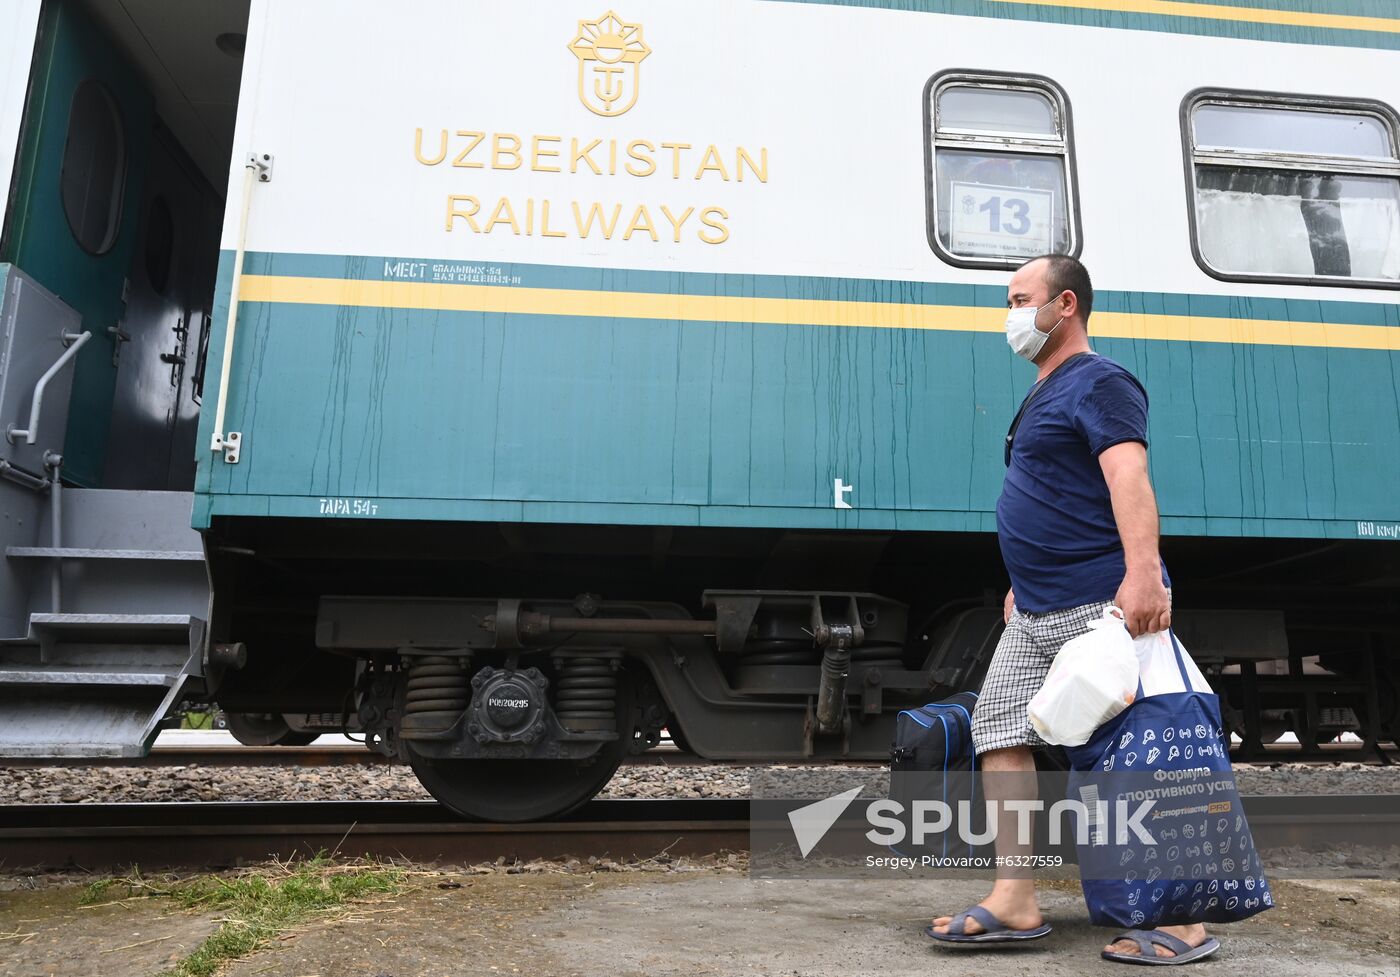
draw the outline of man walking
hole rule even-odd
[[[1142,386],[1124,367],[1091,351],[1086,333],[1094,295],[1086,268],[1073,257],[1055,254],[1033,259],[1017,270],[1008,287],[1007,341],[1015,352],[1038,366],[1037,382],[1027,395],[1007,437],[1005,481],[997,507],[998,540],[1012,585],[1004,601],[1006,628],[991,661],[972,720],[972,734],[989,800],[1033,799],[1037,790],[1031,747],[1045,745],[1029,724],[1026,705],[1039,689],[1058,650],[1113,603],[1120,607],[1133,636],[1168,629],[1171,619],[1169,581],[1158,551],[1158,511],[1147,468],[1147,398]],[[1042,919],[1029,869],[999,868],[991,893],[977,907],[935,919],[926,934],[940,942],[1007,942],[1039,939],[1051,931]],[[1117,959],[1154,952],[1160,963],[1185,963],[1208,955],[1220,945],[1199,924],[1154,929],[1147,940],[1121,939],[1103,950]],[[1015,844],[1016,815],[1001,803],[996,848],[1003,865],[1030,864],[1028,847]]]

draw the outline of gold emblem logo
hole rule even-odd
[[[652,52],[642,40],[642,25],[625,23],[615,12],[609,11],[595,21],[580,20],[578,34],[568,47],[578,58],[578,94],[583,105],[596,114],[609,117],[623,114],[635,104],[638,95],[640,62]]]

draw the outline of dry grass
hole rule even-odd
[[[186,910],[217,914],[218,929],[188,956],[161,977],[211,977],[225,964],[251,953],[313,919],[354,914],[373,901],[397,895],[406,888],[413,873],[391,864],[363,861],[338,862],[319,854],[313,859],[274,863],[229,874],[206,875],[189,878],[145,878],[137,872],[124,878],[103,880],[90,885],[82,900],[88,905],[145,897],[169,899]]]

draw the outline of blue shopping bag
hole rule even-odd
[[[1128,708],[1099,729],[1085,745],[1067,748],[1072,769],[1069,781],[1069,798],[1083,802],[1088,813],[1088,842],[1083,832],[1076,838],[1084,893],[1092,923],[1137,928],[1241,920],[1272,907],[1273,899],[1235,785],[1216,695],[1193,688],[1179,641],[1169,631],[1171,648],[1186,691],[1144,696],[1140,694]]]

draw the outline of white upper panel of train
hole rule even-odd
[[[8,195],[17,154],[18,142],[34,48],[41,0],[7,0],[0,4],[0,227],[4,226]]]
[[[273,178],[254,189],[247,243],[249,250],[716,272],[1003,283],[1005,271],[951,264],[930,243],[939,235],[952,257],[1024,254],[1079,238],[1084,260],[1105,287],[1143,291],[1319,295],[1306,284],[1244,285],[1208,276],[1193,258],[1182,117],[1184,100],[1197,88],[1288,93],[1400,105],[1400,54],[1390,51],[812,4],[727,0],[698,4],[629,0],[614,11],[573,0],[512,4],[427,0],[395,5],[374,0],[254,0],[222,245],[235,247],[245,153],[272,154]],[[1240,190],[1227,168],[1204,193],[1202,245],[1231,270],[1280,269],[1307,277],[1318,251],[1293,196],[1286,210],[1258,200],[1258,172]],[[962,111],[972,131],[994,116],[1018,131],[1049,178],[1040,188],[995,153],[962,159],[956,146],[941,151],[942,230],[929,231],[927,93],[929,79],[957,69],[1048,79],[1042,88],[1000,102],[951,94],[940,110],[953,130]],[[1334,218],[1346,224],[1355,279],[1400,278],[1400,182],[1354,175],[1349,182],[1331,194]],[[1354,156],[1384,171],[1394,163],[1393,114],[1380,105],[1374,115],[1314,119],[1322,136],[1302,150]],[[1325,288],[1336,299],[1395,301],[1386,288]],[[1258,119],[1218,108],[1225,132],[1249,134]]]

